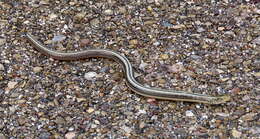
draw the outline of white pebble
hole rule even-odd
[[[0,38],[0,46],[5,44],[6,43],[6,39],[4,39]]]
[[[10,106],[9,109],[10,113],[14,113],[17,109],[16,106]]]
[[[151,120],[157,120],[158,118],[158,116],[154,115],[151,117]]]
[[[0,71],[4,71],[4,65],[2,64],[0,64]]]
[[[52,42],[58,42],[62,41],[66,39],[66,36],[62,35],[56,35],[58,36],[54,36],[52,40]]]
[[[7,85],[9,89],[13,89],[16,85],[18,82],[14,82],[10,81],[10,83],[9,81]]]
[[[35,73],[41,72],[42,71],[42,67],[34,67],[33,70]]]
[[[260,36],[256,38],[252,41],[252,42],[258,45],[260,45]]]
[[[48,18],[50,19],[48,20],[52,20],[58,17],[56,14],[52,13],[53,14],[49,14]]]
[[[131,133],[132,131],[132,129],[130,127],[124,126],[121,128],[127,133]]]
[[[12,63],[8,60],[4,60],[4,63],[8,64]]]
[[[24,24],[29,24],[31,22],[27,20],[22,23]]]
[[[95,124],[91,124],[91,128],[97,128],[97,125]]]
[[[85,72],[84,78],[88,80],[93,80],[93,78],[97,76],[97,73],[95,72],[87,72],[86,74]]]
[[[235,129],[232,129],[232,136],[236,138],[240,138],[242,134],[242,133]]]
[[[76,134],[75,132],[68,132],[67,134],[66,132],[65,138],[67,139],[71,139],[75,138]]]
[[[218,113],[214,113],[217,115],[222,117],[226,117],[231,116],[227,113],[224,113],[220,112]]]
[[[137,114],[138,115],[142,114],[146,114],[146,111],[144,110],[139,110]]]
[[[145,68],[148,64],[142,61],[141,62],[140,66],[139,64],[139,69],[144,70]]]
[[[197,29],[197,32],[204,32],[205,30],[205,29],[201,27]]]
[[[186,116],[190,117],[194,116],[194,113],[191,111],[189,110],[185,112]]]
[[[113,15],[113,11],[110,9],[108,9],[104,11],[104,14],[107,15]]]
[[[86,111],[89,113],[91,113],[95,111],[95,109],[94,108],[90,108]]]
[[[161,43],[157,41],[152,44],[155,46],[159,46],[160,44]]]

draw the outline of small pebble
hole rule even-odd
[[[93,27],[98,27],[100,23],[100,20],[97,18],[95,18],[90,21],[90,25]]]
[[[76,136],[76,132],[68,132],[67,134],[66,132],[65,138],[68,139],[74,139]]]
[[[58,42],[62,41],[66,39],[66,36],[62,35],[57,35],[53,37],[52,42]]]
[[[113,11],[110,9],[108,9],[104,11],[104,14],[107,15],[113,15]]]
[[[37,73],[41,72],[43,68],[41,67],[34,67],[33,70],[36,74]]]
[[[155,103],[156,101],[156,99],[152,98],[148,98],[147,101],[149,103]]]
[[[19,124],[19,125],[23,125],[27,122],[29,121],[24,118],[21,117],[17,119],[17,120]]]
[[[27,20],[22,23],[24,24],[29,24],[31,22]]]
[[[70,1],[69,4],[70,5],[72,6],[76,4],[76,2],[72,1]]]
[[[216,71],[219,73],[217,74],[221,74],[225,72],[224,71],[220,69],[216,69]]]
[[[255,73],[254,74],[255,77],[260,77],[260,72],[257,72]]]
[[[42,132],[44,133],[40,133],[39,138],[42,139],[49,139],[51,135],[49,132]]]
[[[167,54],[161,54],[160,57],[161,58],[164,60],[168,59],[169,57],[169,55]]]
[[[179,24],[181,25],[176,25],[170,27],[173,29],[180,29],[185,28],[185,25]]]
[[[116,81],[120,81],[122,78],[122,73],[120,72],[115,72],[114,74],[113,72],[112,79]]]
[[[148,6],[147,9],[149,11],[153,11],[153,8],[150,6]]]
[[[158,22],[153,20],[147,20],[149,21],[145,21],[144,24],[145,25],[149,25],[156,24]]]
[[[90,108],[86,111],[89,113],[91,113],[95,111],[95,109],[91,108]]]
[[[6,39],[4,39],[0,38],[0,46],[5,44],[6,43]]]
[[[138,44],[138,40],[136,39],[132,39],[134,40],[130,40],[129,43],[132,45],[137,45]]]
[[[85,72],[84,78],[88,80],[93,80],[95,76],[96,78],[97,74],[96,72],[87,72],[86,74]]]
[[[155,46],[159,46],[160,44],[161,43],[157,41],[152,44]]]
[[[242,97],[243,102],[244,101],[246,101],[250,100],[250,99],[249,95],[246,95]]]
[[[3,64],[0,64],[0,71],[4,71],[5,69]]]
[[[48,5],[49,3],[49,1],[47,0],[42,0],[41,2],[40,0],[40,5]]]
[[[231,90],[232,95],[233,93],[236,94],[237,94],[241,91],[240,88],[236,87]]]
[[[50,21],[51,20],[52,20],[58,17],[56,14],[52,13],[51,14],[50,13],[48,17]]]
[[[184,68],[182,64],[180,63],[176,63],[178,64],[174,64],[171,66],[167,66],[167,68],[168,72],[174,73],[178,73],[184,70]]]
[[[89,45],[91,41],[88,39],[81,39],[80,42],[80,46],[85,46]]]
[[[242,134],[241,132],[240,132],[235,129],[233,129],[231,135],[232,133],[232,136],[236,138],[240,138]]]
[[[226,28],[224,27],[218,27],[219,32],[220,31],[222,31]]]
[[[260,9],[257,9],[257,7],[254,11],[255,13],[260,15]]]
[[[77,102],[83,102],[87,100],[86,98],[77,98]]]
[[[163,21],[162,24],[163,26],[168,27],[172,27],[174,25],[166,21]]]
[[[205,29],[201,27],[197,29],[197,32],[201,33],[199,32],[204,32],[205,30]]]
[[[216,115],[223,117],[228,117],[230,115],[226,113],[216,113]]]
[[[260,36],[256,38],[251,42],[256,44],[259,45],[260,45]]]
[[[139,125],[140,130],[141,129],[145,127],[145,124],[142,120],[140,124]]]
[[[87,13],[81,12],[79,14],[78,12],[75,16],[75,19],[79,21],[83,19],[84,19],[84,18],[86,14]]]
[[[10,83],[9,81],[7,85],[9,89],[12,89],[16,87],[14,86],[16,86],[18,82],[16,82],[10,81]]]
[[[159,116],[155,115],[151,117],[151,120],[157,120],[159,118],[157,117]]]
[[[137,113],[137,115],[144,114],[148,113],[144,110],[139,110]]]
[[[91,124],[91,128],[97,128],[99,126],[93,123]]]
[[[254,135],[259,135],[260,133],[260,127],[255,126],[253,127],[248,131],[252,132],[250,133]]]
[[[142,61],[141,62],[140,66],[139,64],[139,69],[144,70],[145,70],[145,68],[148,64]]]
[[[10,106],[9,109],[10,113],[14,113],[17,109],[16,106]]]
[[[189,110],[185,112],[185,115],[189,117],[195,116],[193,115],[195,114],[191,111]]]
[[[124,127],[121,127],[125,132],[129,134],[130,132],[131,134],[132,130],[131,128],[127,126],[122,126]]]
[[[4,134],[0,133],[0,139],[7,139],[7,138]]]
[[[258,114],[256,113],[247,113],[247,114],[242,116],[240,119],[246,122],[246,121],[250,121],[254,119],[254,117]]]
[[[60,125],[66,123],[65,119],[63,117],[59,116],[57,116],[55,120],[55,123]]]
[[[220,80],[223,82],[225,82],[229,80],[228,76],[227,78],[221,78]]]

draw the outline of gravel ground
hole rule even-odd
[[[66,1],[36,0],[2,0],[0,4],[0,114],[0,138],[38,138],[42,139],[53,138],[143,138],[211,138],[215,139],[236,138],[259,138],[260,134],[259,111],[260,88],[259,84],[260,78],[260,4],[258,0],[213,0],[204,2],[189,0],[185,2],[176,0],[118,1],[112,0],[95,2],[87,0],[83,1],[75,0]],[[213,106],[204,104],[168,101],[161,101],[143,97],[132,92],[126,85],[120,65],[111,60],[98,58],[67,62],[54,60],[43,55],[34,49],[21,35],[25,30],[37,36],[47,46],[57,50],[66,51],[78,51],[91,48],[104,48],[118,51],[128,57],[138,73],[137,79],[143,84],[160,88],[182,90],[213,95],[229,94],[232,98],[229,103]]]

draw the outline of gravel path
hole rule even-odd
[[[255,139],[260,136],[259,110],[260,88],[260,0],[225,0],[221,1],[215,0],[201,2],[190,0],[182,2],[176,0],[118,1],[112,0],[95,2],[87,0],[54,1],[48,0],[37,1],[33,0],[2,0],[0,6],[0,138],[38,138],[42,139],[55,138],[176,138],[184,139],[203,138],[223,139],[228,138],[246,138]],[[168,101],[161,101],[143,97],[136,94],[127,87],[120,65],[108,59],[95,58],[78,61],[64,62],[51,59],[41,54],[32,47],[21,35],[25,30],[37,36],[48,47],[62,51],[78,51],[93,48],[104,48],[118,51],[128,57],[135,68],[138,81],[145,85],[160,88],[182,90],[213,95],[229,94],[232,98],[228,103],[214,106],[204,104]]]

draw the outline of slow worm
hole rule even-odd
[[[126,82],[130,89],[138,94],[146,97],[167,100],[179,101],[194,102],[212,104],[219,104],[224,103],[230,100],[230,96],[226,95],[216,96],[212,96],[203,94],[193,93],[189,93],[184,91],[168,90],[163,89],[146,87],[138,82],[136,80],[133,73],[133,69],[131,64],[128,59],[124,56],[114,51],[109,50],[105,49],[93,49],[76,52],[63,52],[52,50],[46,47],[36,39],[35,38],[35,37],[28,33],[24,34],[28,40],[32,43],[35,49],[36,49],[43,54],[58,60],[76,60],[89,58],[94,57],[99,57],[112,59],[121,64],[123,68],[125,79],[126,77]]]

